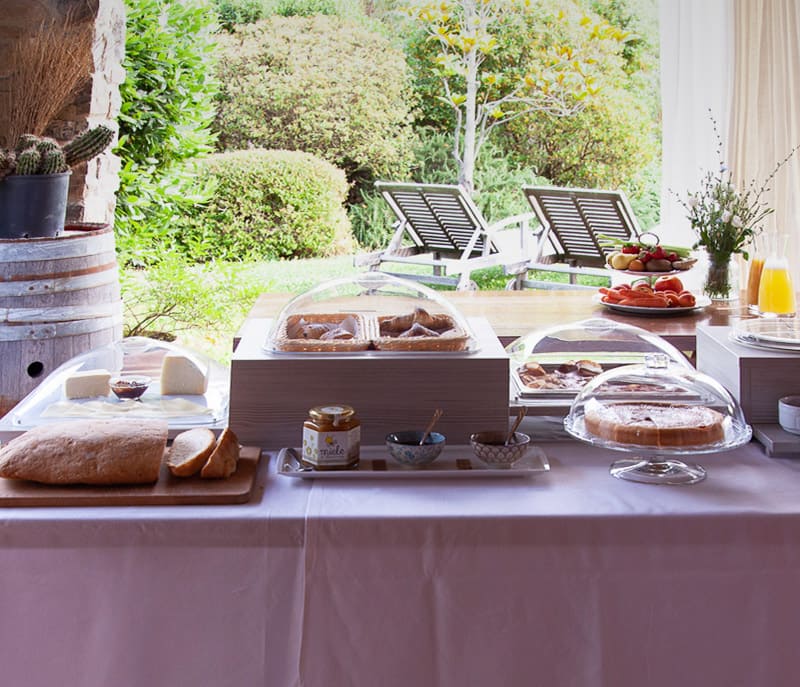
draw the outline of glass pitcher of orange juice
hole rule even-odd
[[[757,314],[759,310],[758,307],[758,302],[760,282],[765,260],[765,247],[766,241],[763,235],[758,235],[753,239],[751,256],[749,261],[746,291],[746,303],[750,312]]]
[[[758,296],[758,306],[759,314],[766,316],[793,317],[796,313],[796,304],[795,293],[789,269],[789,264],[786,252],[788,236],[770,236],[770,247],[760,277]]]

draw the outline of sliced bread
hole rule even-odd
[[[230,477],[236,469],[240,453],[240,448],[237,436],[230,428],[225,428],[218,440],[215,448],[201,470],[201,477],[209,479],[222,479]]]
[[[210,429],[204,428],[194,428],[180,433],[174,439],[167,455],[166,463],[172,475],[179,477],[187,477],[195,474],[204,466],[216,445],[216,437]]]

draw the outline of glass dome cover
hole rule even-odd
[[[682,484],[697,482],[706,477],[702,466],[683,463],[674,456],[722,452],[739,446],[751,440],[751,432],[740,405],[722,385],[711,377],[671,360],[663,353],[647,354],[645,363],[621,366],[597,375],[577,394],[564,421],[565,430],[575,438],[595,446],[637,454],[635,458],[618,461],[611,466],[611,474],[624,479],[653,483]]]
[[[477,351],[477,341],[467,321],[440,293],[413,281],[380,272],[365,272],[355,276],[327,281],[292,299],[282,310],[274,321],[268,335],[264,350],[274,353],[367,353],[374,354],[453,353]]]
[[[144,337],[130,337],[111,343],[76,356],[59,366],[9,413],[14,429],[27,429],[41,424],[77,418],[149,417],[166,419],[170,426],[196,425],[224,426],[227,422],[230,382],[230,370],[204,354],[176,344]],[[172,389],[162,395],[162,377],[167,356],[179,360],[177,364],[195,370],[194,384],[201,384],[205,389],[186,387],[185,393]],[[68,390],[68,385],[78,378],[86,376],[107,380],[104,393],[85,392],[90,396],[76,395]]]
[[[533,331],[517,339],[505,348],[511,359],[511,376],[520,399],[571,398],[598,374],[624,365],[644,363],[647,355],[661,353],[676,366],[692,370],[692,365],[680,351],[664,339],[643,329],[604,318],[594,318]]]

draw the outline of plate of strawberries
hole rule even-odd
[[[595,297],[596,301],[615,311],[640,315],[674,315],[686,313],[707,307],[711,301],[707,296],[697,296],[685,289],[680,279],[673,275],[664,275],[651,284],[645,281],[600,288]]]

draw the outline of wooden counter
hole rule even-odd
[[[523,291],[455,291],[439,292],[465,317],[485,317],[504,346],[530,331],[595,317],[599,317],[636,326],[661,336],[681,350],[691,352],[695,351],[695,331],[698,324],[725,326],[731,324],[737,319],[748,316],[746,308],[740,300],[729,304],[715,304],[688,314],[650,317],[617,313],[593,301],[593,292],[561,290],[527,290]],[[285,293],[265,293],[260,295],[248,316],[248,320],[255,318],[274,318],[293,296]]]

